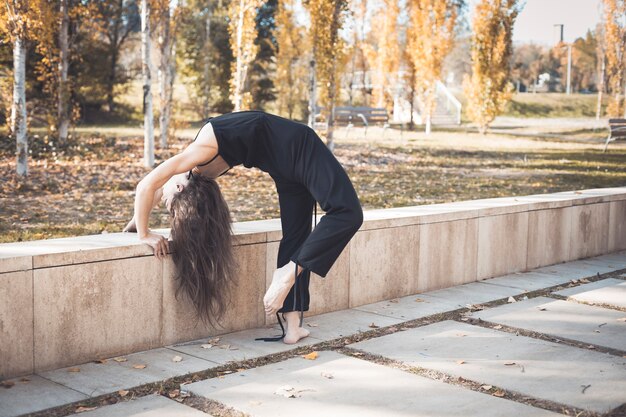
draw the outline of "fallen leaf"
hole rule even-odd
[[[129,392],[128,390],[120,390],[119,389],[118,394],[122,397],[126,396]]]
[[[375,329],[380,327],[378,326],[377,326],[373,321],[369,326],[369,327]]]
[[[510,296],[507,301],[510,303],[516,302],[515,298],[511,296]]]
[[[491,328],[495,329],[502,329],[502,326],[500,325],[496,325]]]
[[[502,397],[506,394],[501,390],[496,390],[493,394],[494,396],[498,397]]]
[[[95,363],[100,363],[102,364],[107,363],[108,359],[99,359],[92,361]]]
[[[201,348],[205,349],[209,349],[213,347],[213,345],[209,344],[203,344],[202,343]]]
[[[184,359],[181,356],[177,355],[172,358],[173,363],[174,362],[180,362]]]
[[[217,345],[219,343],[220,339],[221,338],[218,337],[211,339],[207,342],[213,345]]]
[[[482,385],[481,388],[485,390],[487,390],[487,391],[492,389],[492,386],[490,385]]]
[[[73,368],[69,368],[68,367],[67,372],[80,372],[80,368],[74,367]]]
[[[307,326],[312,327],[318,327],[318,324],[316,323],[307,323]]]
[[[461,321],[467,321],[470,319],[468,318],[465,317],[461,318]]]
[[[75,412],[78,413],[88,411],[94,410],[98,407],[85,407],[81,406],[77,408],[76,408]]]
[[[324,372],[323,373],[322,371],[321,376],[326,378],[329,379],[334,379],[334,376],[332,374]]]
[[[230,346],[232,345],[228,344],[225,344],[221,345],[217,345],[218,348],[225,349],[230,349]]]
[[[463,360],[457,360],[456,363],[459,364],[464,364],[467,363]]]
[[[180,392],[179,389],[174,389],[168,393],[168,395],[170,398],[174,398],[178,396]]]
[[[591,349],[595,349],[595,346],[593,345],[588,345],[587,348]]]
[[[400,301],[396,299],[392,299],[394,300],[389,300],[390,303],[397,303]]]
[[[23,377],[19,380],[23,383],[27,383],[30,382],[30,379],[26,377]]]
[[[127,358],[123,357],[117,357],[113,358],[114,361],[119,362],[126,362],[127,360]]]
[[[229,350],[238,350],[238,347],[234,346],[230,345],[232,346],[229,346]]]
[[[305,359],[312,360],[315,360],[318,356],[318,352],[316,351],[314,351],[308,354],[304,355],[301,356]]]
[[[280,386],[274,393],[274,394],[282,396],[286,398],[295,398],[300,396],[298,392],[296,392],[294,388],[290,386]]]
[[[424,302],[424,300],[419,298],[417,298],[413,301],[418,302]]]
[[[136,364],[138,365],[134,365],[133,368],[138,369],[142,369],[146,368],[146,365],[144,364]]]
[[[5,380],[5,381],[0,382],[0,385],[4,387],[5,388],[10,388],[16,384],[12,381]]]

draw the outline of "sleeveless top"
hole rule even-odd
[[[210,160],[194,168],[202,174],[217,177],[223,175],[234,166],[241,164],[248,168],[258,166],[259,159],[263,153],[258,145],[264,141],[267,135],[263,127],[263,121],[264,113],[260,111],[242,111],[209,118],[205,125],[211,123],[218,145],[218,153]]]

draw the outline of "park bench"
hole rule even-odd
[[[603,152],[606,152],[609,142],[614,141],[620,139],[626,138],[626,119],[620,119],[617,118],[613,119],[609,119],[609,134],[607,138]]]
[[[349,106],[342,106],[334,108],[334,124],[337,126],[346,126],[346,136],[351,128],[356,125],[365,127],[365,135],[366,137],[368,127],[375,124],[382,125],[385,130],[389,126],[389,117],[387,110],[384,108],[378,108],[362,106],[357,107]]]

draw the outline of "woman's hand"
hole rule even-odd
[[[140,241],[147,244],[153,248],[154,254],[158,259],[162,259],[166,257],[168,252],[168,240],[162,236],[158,234],[149,231],[147,235],[143,237],[140,237]]]
[[[123,232],[129,232],[136,233],[137,231],[135,223],[135,218],[133,217],[125,227],[124,226]]]

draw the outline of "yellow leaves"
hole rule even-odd
[[[483,134],[489,125],[502,110],[511,97],[512,87],[508,81],[510,69],[509,63],[512,52],[512,34],[513,26],[517,13],[517,0],[507,0],[504,5],[487,0],[482,0],[476,7],[474,15],[471,51],[472,65],[472,75],[464,78],[463,86],[468,102],[467,108],[470,119],[478,125],[480,130]]]
[[[309,360],[313,360],[317,359],[318,355],[318,352],[316,351],[312,351],[311,353],[304,355],[302,355],[303,358]]]

